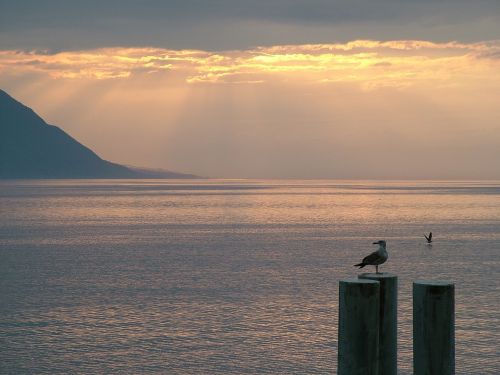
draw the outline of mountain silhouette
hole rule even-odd
[[[101,159],[97,154],[77,141],[59,128],[48,124],[31,109],[14,99],[4,91],[0,89],[0,179],[53,178],[193,178],[197,176],[161,170],[145,169],[124,166]]]

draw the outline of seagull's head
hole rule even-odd
[[[376,242],[373,242],[373,244],[377,244],[381,247],[386,248],[386,241],[384,240],[380,240]]]

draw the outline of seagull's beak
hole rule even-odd
[[[373,242],[373,244],[380,244],[380,241],[376,241],[378,242]]]

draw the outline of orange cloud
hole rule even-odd
[[[341,44],[290,45],[263,47],[248,50],[217,52],[194,50],[172,50],[156,48],[107,48],[83,51],[62,52],[53,54],[34,51],[22,51],[6,50],[0,51],[0,75],[33,73],[44,74],[53,78],[76,79],[125,79],[134,74],[152,74],[164,71],[172,71],[181,76],[188,83],[261,83],[273,80],[299,81],[308,83],[349,82],[360,83],[366,87],[374,87],[378,85],[403,87],[422,81],[444,82],[472,75],[496,80],[500,79],[500,41],[465,44],[456,42],[440,43],[425,41],[390,41],[386,42],[359,40]]]

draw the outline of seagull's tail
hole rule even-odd
[[[366,266],[366,265],[367,264],[361,263],[353,265],[356,266],[360,268],[360,269]]]

